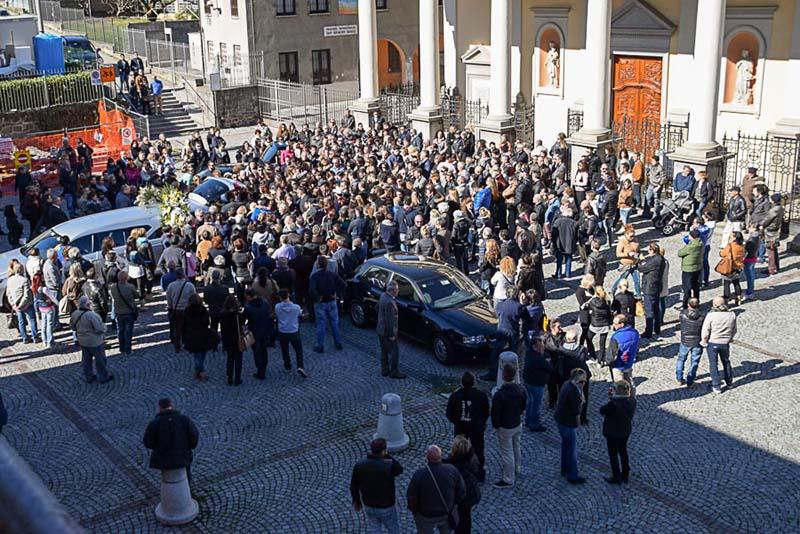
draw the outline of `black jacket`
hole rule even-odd
[[[622,292],[615,295],[612,305],[612,310],[614,314],[623,313],[631,317],[635,317],[635,297],[632,292],[626,291],[627,292]]]
[[[403,472],[403,468],[399,462],[390,456],[383,457],[370,455],[365,459],[361,460],[354,466],[351,478],[350,489],[353,503],[357,503],[374,508],[388,508],[395,505],[395,478]]]
[[[553,369],[552,365],[544,355],[529,349],[526,354],[522,380],[527,386],[542,387],[547,384],[549,376]]]
[[[612,322],[612,314],[611,307],[607,301],[596,296],[594,296],[589,300],[588,305],[590,316],[590,325],[596,327],[601,327],[610,326]]]
[[[592,274],[594,276],[596,285],[602,285],[607,272],[607,261],[604,254],[598,251],[595,251],[588,255],[586,269],[588,274]]]
[[[747,213],[746,205],[744,199],[741,195],[737,195],[730,198],[727,210],[727,219],[731,222],[745,222]]]
[[[455,466],[443,463],[429,464],[428,468],[424,467],[419,469],[413,474],[407,490],[407,505],[409,510],[428,518],[444,516],[464,499],[466,495],[466,488],[463,478]],[[435,478],[435,484],[428,469],[429,468]]]
[[[588,305],[584,306],[593,296],[593,292],[584,288],[579,286],[575,291],[576,298],[579,306],[579,324],[586,325],[590,323],[590,313]]]
[[[190,466],[192,459],[192,451],[198,445],[199,433],[197,427],[188,417],[183,415],[178,410],[171,410],[157,414],[147,427],[143,440],[144,446],[152,451],[149,466],[154,469],[169,470],[184,468]]]
[[[487,420],[490,414],[488,395],[482,391],[473,387],[466,389],[462,387],[458,389],[449,396],[446,412],[447,419],[455,426],[455,433],[467,435],[477,432],[483,432],[485,428]]]
[[[224,303],[229,293],[227,288],[219,283],[210,283],[204,288],[203,295],[203,300],[208,307],[209,315],[212,317],[219,317],[222,313]]]
[[[554,414],[554,418],[557,423],[566,427],[577,428],[579,425],[579,420],[584,400],[580,389],[570,381],[566,381],[560,388],[557,402]]]
[[[680,324],[681,344],[690,348],[695,348],[700,346],[702,327],[704,320],[704,316],[699,310],[688,308],[681,312],[680,317]]]
[[[646,257],[639,261],[638,268],[642,276],[642,293],[648,295],[658,297],[662,289],[663,272],[665,265],[665,260],[660,254],[654,254]]]
[[[183,335],[183,343],[188,352],[202,352],[210,350],[210,325],[209,314],[204,305],[188,305],[184,312]]]
[[[591,373],[586,362],[587,352],[585,347],[578,345],[574,348],[568,348],[563,344],[559,351],[557,371],[562,381],[567,381],[573,369],[578,368],[582,369],[587,373],[587,378],[591,377]]]
[[[319,270],[312,275],[309,282],[309,294],[315,302],[329,302],[335,299],[337,294],[343,293],[346,287],[345,283],[340,276],[327,270]]]
[[[612,397],[609,402],[600,408],[600,412],[604,417],[602,433],[606,437],[622,439],[629,437],[632,431],[632,421],[636,406],[636,402],[635,397]]]
[[[521,424],[521,416],[525,409],[527,401],[527,395],[521,385],[513,383],[505,383],[495,392],[492,402],[491,416],[493,427],[509,429],[515,428]]]
[[[467,455],[451,456],[443,460],[443,463],[449,464],[456,467],[464,480],[466,493],[465,497],[461,504],[470,507],[475,506],[481,500],[481,492],[479,482],[480,467],[475,453],[472,452]]]

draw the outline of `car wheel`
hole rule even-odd
[[[350,306],[350,315],[351,321],[356,327],[363,328],[367,326],[367,316],[366,309],[364,305],[361,301],[353,301]]]
[[[433,350],[435,359],[441,363],[447,365],[451,364],[453,361],[453,350],[450,344],[444,336],[440,334],[434,335],[433,344]]]

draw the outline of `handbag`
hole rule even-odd
[[[734,271],[733,264],[733,251],[729,249],[731,253],[727,256],[722,257],[718,263],[715,267],[715,271],[723,276],[727,277],[731,275]]]
[[[237,327],[239,332],[238,347],[240,352],[245,352],[249,348],[253,346],[255,342],[255,338],[254,334],[245,327],[241,327],[239,324],[239,317],[237,312],[236,318],[237,322]]]
[[[69,299],[67,296],[63,296],[59,301],[58,306],[58,311],[60,315],[68,315],[69,313]]]
[[[441,492],[437,482],[429,466],[426,467],[433,481],[435,487],[444,506],[448,511],[447,512],[448,524],[451,529],[455,529],[459,523],[459,519],[456,513],[454,512],[455,506],[454,507],[447,509],[447,505],[446,501],[443,496]]]
[[[643,302],[640,298],[635,301],[635,316],[638,317],[643,317],[645,316],[645,312]]]

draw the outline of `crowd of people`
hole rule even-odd
[[[176,163],[168,140],[134,142],[131,152],[94,177],[90,149],[65,145],[57,156],[62,195],[40,185],[23,169],[16,176],[23,214],[33,233],[72,216],[131,205],[140,184],[173,184],[187,192],[209,175],[235,178],[239,184],[223,201],[189,214],[180,223],[163,227],[164,252],[157,258],[142,231],[133,231],[125,243],[104,242],[102,267],[86,262],[69,242],[9,267],[8,295],[24,343],[40,339],[51,348],[60,313],[70,315],[69,326],[82,350],[84,379],[101,383],[114,379],[105,362],[105,336],[116,329],[121,354],[131,354],[139,312],[158,282],[166,297],[171,343],[176,353],[190,352],[196,380],[208,380],[205,355],[221,346],[225,352],[227,385],[241,385],[244,353],[253,352],[253,378],[265,381],[269,350],[279,345],[285,372],[293,371],[289,348],[294,349],[296,373],[308,378],[299,326],[304,319],[316,323],[315,353],[343,349],[338,310],[346,282],[361,263],[377,252],[407,251],[454,264],[484,290],[498,319],[489,367],[481,379],[495,382],[502,352],[519,354],[519,365],[501,366],[502,383],[491,399],[474,385],[476,377],[466,372],[446,411],[457,436],[447,459],[437,445],[427,448],[427,467],[413,475],[406,497],[419,531],[469,531],[470,509],[480,501],[480,484],[485,478],[484,431],[489,423],[495,428],[503,465],[495,488],[513,487],[520,470],[520,438],[523,428],[536,432],[548,430],[542,415],[546,401],[562,440],[561,474],[573,485],[586,481],[578,472],[576,429],[588,422],[589,379],[606,367],[612,384],[602,410],[613,484],[628,483],[630,468],[626,446],[635,409],[634,369],[642,344],[659,337],[670,292],[665,248],[657,241],[641,242],[667,195],[688,191],[696,212],[679,251],[682,291],[676,378],[681,385],[693,386],[703,350],[707,354],[714,393],[723,391],[717,367],[722,362],[724,385],[733,386],[729,346],[737,330],[734,308],[755,294],[756,264],[767,261],[770,276],[779,272],[778,247],[783,216],[780,193],[771,195],[754,168],[730,191],[716,270],[724,280],[724,294],[713,298],[711,311],[704,315],[700,292],[710,283],[716,195],[705,174],[688,168],[670,178],[656,156],[614,151],[612,146],[583,155],[570,174],[570,153],[563,133],[550,148],[502,139],[495,144],[476,139],[470,129],[441,131],[429,142],[413,129],[379,120],[370,129],[356,123],[348,112],[341,122],[272,129],[259,122],[252,137],[231,157],[218,128],[193,135]],[[356,510],[365,509],[371,525],[398,532],[393,480],[403,468],[387,454],[385,441],[375,440],[369,458],[355,467],[351,489]],[[400,380],[396,288],[389,286],[379,302],[380,373]],[[548,290],[542,264],[552,260],[556,266],[552,279],[573,279],[576,261],[584,266],[575,292],[577,321],[545,313]]]

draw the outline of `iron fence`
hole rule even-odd
[[[583,111],[579,110],[567,109],[567,136],[569,137],[581,129],[583,125]]]
[[[117,110],[129,116],[132,120],[136,129],[139,138],[145,137],[149,137],[150,133],[149,116],[138,113],[131,109],[121,106],[116,102],[107,98],[104,98],[108,110]]]
[[[744,175],[749,167],[755,167],[771,193],[778,192],[783,196],[785,209],[783,231],[788,233],[788,224],[795,222],[800,214],[800,140],[795,137],[780,137],[768,134],[756,135],[739,132],[734,135],[724,134],[722,144],[728,157],[725,161],[724,175],[725,179],[724,187],[720,187],[717,192],[719,206],[727,205],[727,192],[731,186],[741,184]]]
[[[83,75],[78,73],[65,76],[41,76],[0,82],[0,112],[6,112],[45,108],[51,106],[95,101],[107,96],[113,97],[115,93],[113,85],[93,86],[89,74]]]
[[[264,52],[253,53],[244,58],[226,54],[227,55],[216,54],[212,63],[211,72],[219,75],[220,88],[228,88],[257,85],[259,80],[267,78]]]
[[[450,89],[442,87],[441,92],[441,102],[444,126],[448,130],[451,126],[457,129],[474,128],[488,115],[488,105],[480,101],[471,101],[464,99],[456,88]]]
[[[260,115],[265,118],[276,121],[293,122],[299,127],[305,124],[313,125],[317,122],[325,124],[331,119],[339,120],[359,97],[358,91],[352,91],[325,86],[302,84],[264,78],[257,79],[259,109]]]
[[[534,132],[535,114],[535,108],[534,103],[528,104],[525,99],[523,93],[518,93],[516,100],[512,107],[512,111],[514,118],[515,134],[516,138],[526,143],[533,143],[535,136]]]
[[[397,85],[390,86],[381,90],[380,101],[382,116],[389,122],[393,124],[404,124],[408,122],[408,114],[415,110],[420,104],[419,84],[415,83],[406,83]]]

